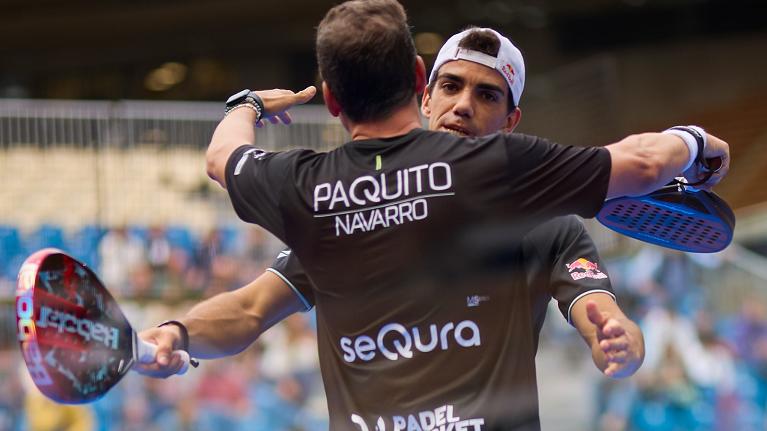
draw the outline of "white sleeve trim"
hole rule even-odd
[[[304,313],[311,310],[312,306],[309,302],[291,282],[281,273],[275,269],[270,267],[265,270],[273,273],[282,279],[293,291],[298,297],[301,301],[305,307]]]
[[[567,315],[567,321],[572,327],[573,323],[571,319],[571,314],[572,308],[577,301],[586,296],[595,293],[605,293],[611,296],[617,304],[617,299],[613,292],[601,289],[596,289],[594,290],[590,290],[582,293],[575,298],[569,305]]]

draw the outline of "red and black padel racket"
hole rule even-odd
[[[19,273],[16,295],[17,332],[23,357],[32,379],[39,390],[46,396],[59,403],[74,404],[88,403],[97,400],[119,382],[135,363],[150,363],[154,361],[157,347],[140,339],[119,307],[117,303],[90,268],[60,250],[49,248],[33,253],[23,264]],[[188,352],[174,351],[181,356],[185,364],[178,374],[186,372],[190,360]]]

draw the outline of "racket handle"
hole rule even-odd
[[[137,361],[140,363],[151,363],[155,361],[157,350],[157,346],[139,338],[137,340]],[[185,374],[189,368],[191,360],[190,355],[185,350],[174,350],[173,354],[179,355],[183,363],[181,369],[175,374],[180,375]]]

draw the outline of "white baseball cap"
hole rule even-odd
[[[439,68],[447,62],[457,60],[471,61],[497,70],[507,82],[515,105],[518,106],[524,86],[525,74],[524,62],[521,52],[510,40],[493,29],[487,28],[470,28],[449,38],[439,51],[429,78],[429,84],[436,79]],[[470,33],[477,31],[489,31],[496,35],[501,43],[497,57],[480,52],[459,47],[459,43]]]

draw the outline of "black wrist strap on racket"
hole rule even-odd
[[[672,181],[671,184],[678,184],[686,186],[696,186],[705,184],[722,165],[722,158],[712,159],[717,161],[716,166],[712,166],[708,159],[704,158],[704,152],[706,144],[706,140],[696,127],[676,126],[669,129],[670,130],[678,130],[689,134],[696,140],[698,151],[694,162],[705,168],[706,172],[703,179],[693,183],[689,183],[676,180]]]
[[[163,326],[172,325],[178,327],[181,337],[181,344],[180,349],[189,352],[189,338],[188,331],[185,325],[179,321],[175,320],[168,320],[158,325],[158,328]],[[194,358],[190,358],[190,364],[195,367],[199,366],[199,362]]]

